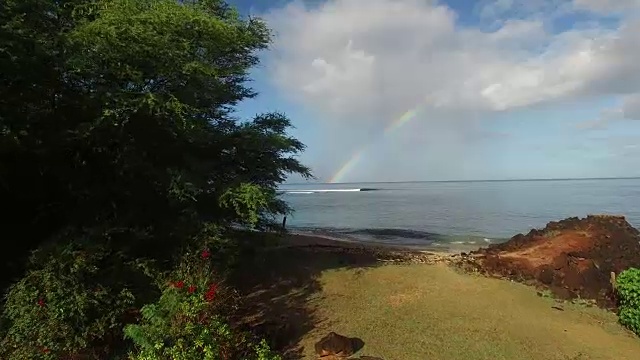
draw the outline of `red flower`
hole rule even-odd
[[[47,354],[51,351],[50,349],[45,347],[45,348],[42,349],[42,352],[46,354]]]
[[[208,259],[211,255],[211,253],[209,249],[204,249],[201,254],[202,259]]]
[[[181,280],[181,281],[174,282],[173,285],[174,287],[178,289],[182,289],[184,286],[184,281]]]
[[[196,286],[192,285],[190,285],[188,289],[188,293],[191,294],[195,292],[196,290]]]
[[[45,305],[45,301],[41,298],[37,301],[37,305],[41,307],[44,307]]]
[[[217,284],[211,284],[209,287],[208,291],[205,293],[205,297],[206,301],[211,302],[214,300],[217,290]]]

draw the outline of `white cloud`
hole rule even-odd
[[[408,141],[420,133],[424,140],[417,151],[426,143],[464,155],[459,148],[467,146],[468,132],[473,132],[475,125],[467,121],[471,114],[478,115],[590,96],[640,93],[640,22],[632,19],[623,20],[619,30],[595,26],[566,31],[560,34],[548,33],[542,19],[536,15],[501,20],[494,32],[457,24],[457,13],[436,1],[412,0],[329,0],[322,5],[308,8],[297,2],[271,12],[265,16],[276,33],[273,56],[268,64],[273,80],[281,91],[312,109],[319,115],[332,138],[331,145],[346,151],[370,142],[396,117],[419,104],[424,110],[418,114],[412,128],[414,132]],[[519,15],[548,10],[544,5],[552,4],[554,9],[567,8],[556,1],[496,0],[480,8],[484,17],[496,16],[516,10]],[[574,6],[599,11],[608,7],[594,1],[576,0]],[[449,133],[446,143],[433,130],[436,123],[440,133]],[[638,103],[630,103],[629,112],[636,114]],[[638,1],[622,1],[630,4]]]
[[[483,33],[477,30],[458,30],[455,25],[455,15],[450,9],[415,0],[366,0],[345,0],[330,2],[320,8],[309,10],[297,4],[271,16],[271,23],[279,34],[276,50],[278,54],[274,77],[285,90],[299,95],[324,109],[331,109],[337,113],[358,114],[383,101],[391,106],[390,113],[397,113],[409,109],[425,98],[444,106],[455,107],[489,107],[503,108],[511,103],[526,103],[531,101],[528,95],[516,95],[514,99],[505,99],[501,92],[512,92],[514,88],[537,86],[543,80],[537,65],[522,61],[522,44],[535,45],[545,38],[544,30],[539,22],[522,20],[507,21],[503,27],[492,33]],[[506,77],[508,69],[512,76]]]

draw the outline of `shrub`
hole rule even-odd
[[[7,333],[2,340],[0,359],[57,359],[69,357],[78,357],[92,359],[112,358],[123,348],[122,331],[124,324],[134,321],[139,302],[148,300],[143,296],[136,296],[143,292],[151,292],[153,288],[152,279],[144,275],[139,263],[129,261],[120,254],[109,250],[103,246],[87,247],[72,243],[47,250],[36,251],[32,257],[30,268],[22,279],[9,288],[3,313]]]
[[[640,269],[632,268],[622,272],[617,278],[616,282],[616,286],[619,302],[619,310],[618,314],[620,323],[639,335],[640,335]]]
[[[210,249],[206,248],[197,253],[188,252],[176,270],[169,274],[160,299],[155,303],[142,307],[142,320],[139,324],[129,325],[125,328],[125,335],[135,343],[137,349],[129,356],[133,360],[220,360],[237,359],[276,360],[281,358],[271,352],[264,340],[258,344],[252,342],[250,336],[232,328],[229,323],[229,315],[233,313],[237,298],[235,293],[230,289],[215,275],[211,261],[212,255]]]

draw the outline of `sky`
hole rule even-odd
[[[237,115],[243,119],[268,110],[286,112],[295,127],[290,132],[308,146],[299,159],[311,168],[317,182],[337,182],[524,179],[640,176],[640,0],[294,0],[231,0],[242,14],[264,18],[275,35],[271,49],[260,54],[262,64],[252,71],[253,87],[261,95],[240,104]]]

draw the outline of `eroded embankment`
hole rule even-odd
[[[593,299],[602,307],[615,308],[615,299],[612,283],[612,273],[617,274],[631,267],[640,267],[640,232],[629,224],[623,216],[593,215],[582,219],[570,218],[557,222],[550,222],[543,230],[532,230],[526,235],[518,234],[505,243],[497,244],[472,252],[467,259],[468,263],[482,273],[545,286],[560,298],[569,299],[576,298]]]

